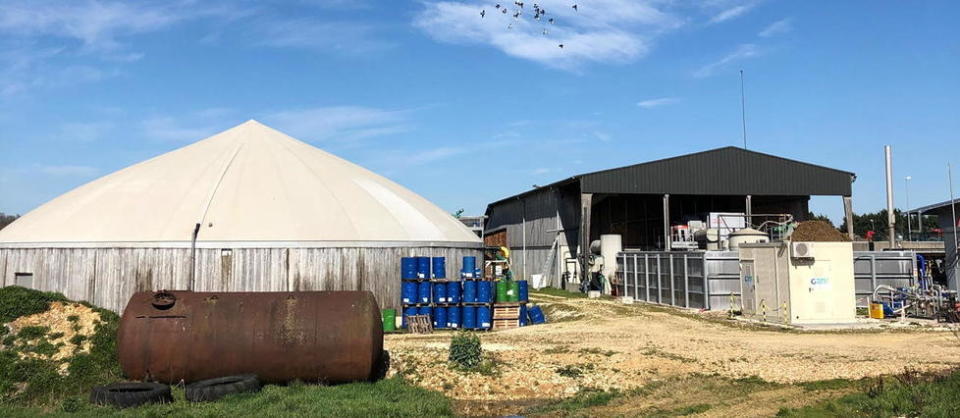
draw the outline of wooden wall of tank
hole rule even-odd
[[[447,277],[457,277],[463,255],[483,258],[479,248],[430,247],[365,247],[351,248],[329,247],[322,248],[198,248],[196,273],[192,289],[198,291],[284,291],[307,290],[368,290],[374,293],[381,308],[399,308],[401,286],[399,258],[409,256],[447,257]],[[74,300],[83,300],[121,313],[133,292],[148,290],[191,290],[191,264],[190,248],[0,248],[0,286],[16,285],[16,274],[33,274],[31,287],[39,290],[59,292]]]

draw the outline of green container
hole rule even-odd
[[[509,302],[508,295],[508,290],[509,286],[506,280],[501,280],[496,283],[496,302]]]
[[[388,332],[392,332],[396,330],[396,309],[383,309],[382,311],[383,331]]]
[[[508,301],[513,302],[519,302],[519,281],[511,281],[509,284],[508,297]]]

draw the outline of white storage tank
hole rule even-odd
[[[738,249],[741,244],[756,243],[762,243],[769,242],[769,238],[767,234],[758,230],[750,228],[743,228],[730,234],[728,240],[729,249],[732,251]]]
[[[851,242],[786,242],[743,244],[738,248],[741,267],[741,304],[744,317],[772,322],[795,325],[814,324],[846,324],[855,322],[856,306],[852,246]]]

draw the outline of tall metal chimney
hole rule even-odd
[[[887,145],[884,148],[885,156],[886,178],[887,209],[888,219],[888,233],[890,248],[896,248],[896,243],[895,229],[896,219],[894,213],[893,179],[892,160],[892,153],[891,146]]]

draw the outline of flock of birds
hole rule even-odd
[[[545,17],[547,13],[545,9],[535,2],[532,7],[534,13],[533,18],[538,21]],[[523,15],[524,7],[524,1],[516,0],[513,3],[517,8],[513,10],[512,16],[514,19],[518,19]],[[508,14],[508,7],[498,3],[493,7],[502,14]],[[546,22],[552,25],[555,23],[555,19],[551,17],[546,19]],[[572,4],[571,8],[578,12],[579,12],[579,8],[578,4]],[[480,18],[485,18],[486,14],[486,10],[482,9],[480,13]],[[548,34],[548,30],[544,27],[542,32],[543,36]],[[561,43],[557,46],[563,50],[565,44]],[[511,22],[507,29],[512,29],[513,25]]]

